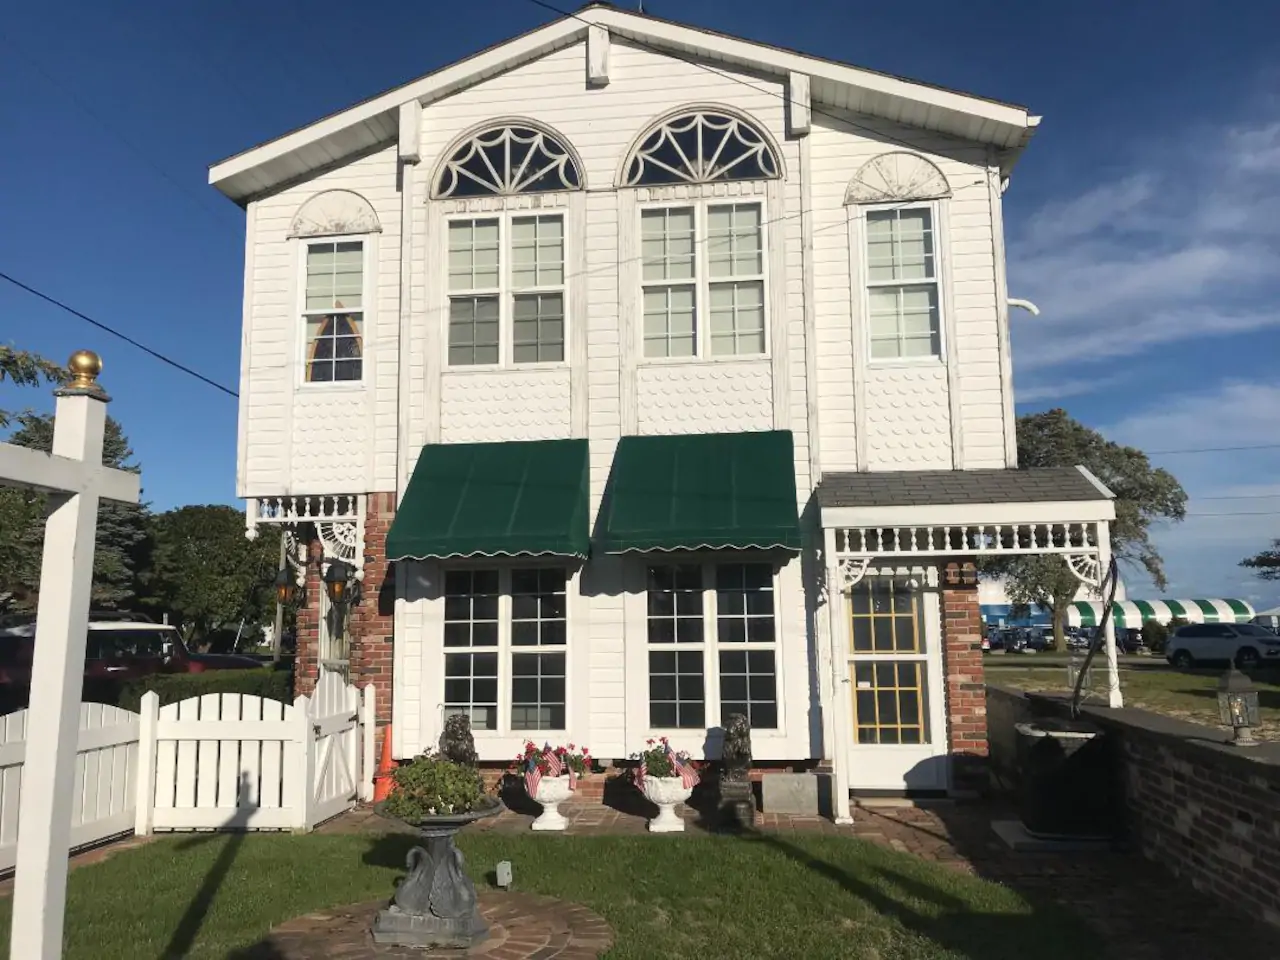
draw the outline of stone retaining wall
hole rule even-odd
[[[1280,927],[1280,742],[1249,748],[1234,748],[1222,731],[1139,710],[1085,706],[1083,713],[1117,739],[1125,801],[1124,814],[1129,838],[1145,857],[1160,863],[1197,888]],[[987,698],[991,760],[995,774],[1008,784],[1017,783],[1015,723],[1041,716],[1067,716],[1066,698],[1037,695],[988,685]]]

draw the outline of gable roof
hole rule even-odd
[[[783,77],[793,72],[809,76],[812,102],[939,132],[997,148],[1002,169],[1008,171],[1040,120],[1024,107],[987,99],[700,28],[614,8],[606,3],[591,3],[580,10],[211,165],[208,182],[239,204],[336,163],[347,156],[393,141],[397,135],[399,106],[416,99],[424,105],[583,39],[591,25],[603,26],[618,38],[661,53]]]

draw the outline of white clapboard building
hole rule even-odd
[[[625,759],[654,735],[711,758],[730,713],[750,718],[756,762],[831,771],[837,790],[962,790],[981,769],[986,743],[975,563],[982,556],[1054,552],[1091,584],[1109,557],[1110,493],[1082,469],[1017,470],[1002,205],[1010,174],[1040,120],[1025,108],[593,3],[569,15],[212,165],[210,183],[246,211],[238,482],[251,535],[264,523],[285,524],[294,545],[290,575],[308,587],[299,628],[299,692],[326,669],[376,683],[397,758],[432,747],[448,714],[468,713],[483,761],[513,758],[524,740],[586,743],[599,759]],[[344,628],[325,596],[324,577],[361,585]]]

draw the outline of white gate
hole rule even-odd
[[[71,849],[85,847],[114,836],[131,833],[135,825],[136,781],[140,728],[138,715],[113,706],[95,703],[81,703],[74,786],[71,831]],[[26,750],[28,710],[23,709],[0,718],[0,870],[11,870],[15,864],[22,773]]]
[[[335,672],[323,670],[311,700],[313,723],[312,733],[315,739],[315,763],[311,784],[312,807],[310,814],[313,823],[322,822],[353,806],[361,793],[358,786],[363,768],[362,757],[362,739],[358,728],[359,710],[359,692]]]

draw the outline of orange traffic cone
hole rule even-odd
[[[394,785],[393,774],[395,768],[392,757],[391,733],[392,729],[391,725],[387,725],[384,729],[380,762],[377,773],[374,778],[374,802],[380,802],[386,799],[392,791]]]

